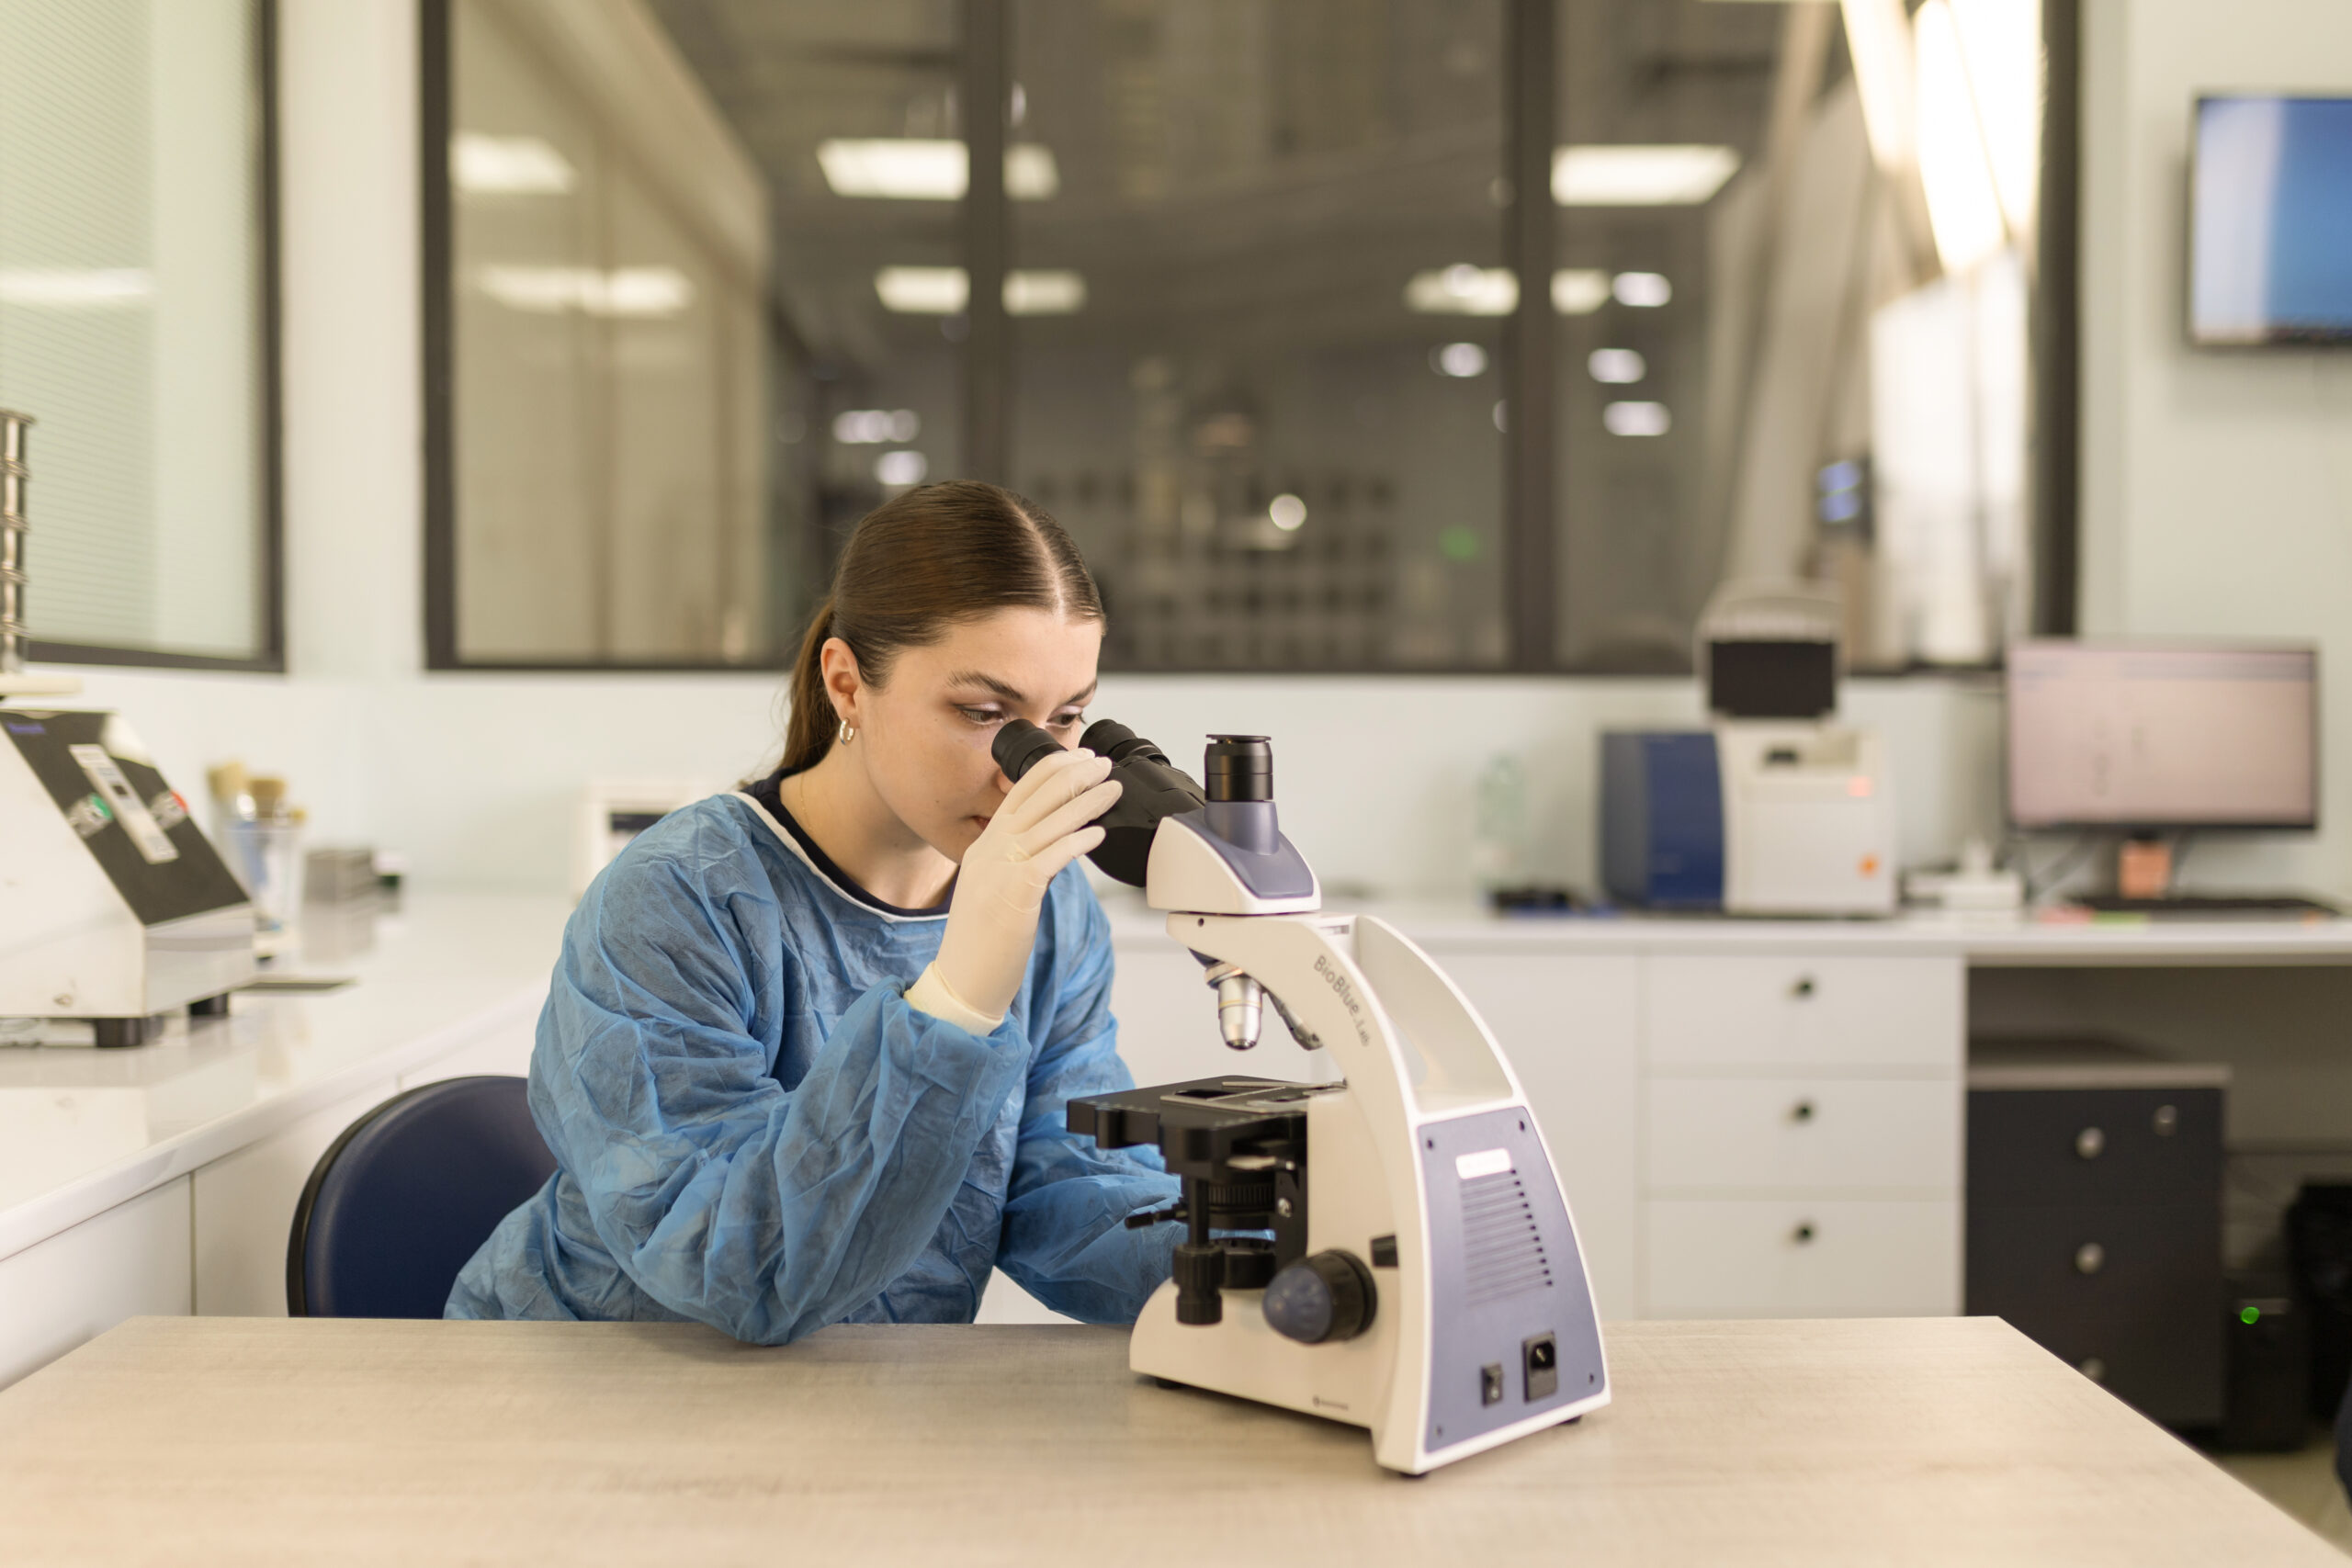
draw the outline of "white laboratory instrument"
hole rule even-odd
[[[154,1032],[161,1015],[182,1007],[210,1014],[226,1011],[227,993],[255,975],[254,922],[248,898],[120,716],[106,712],[0,705],[0,1019],[86,1019],[91,1041],[97,1045],[137,1045]],[[80,688],[72,677],[28,674],[22,661],[26,416],[0,410],[0,703],[70,695]]]
[[[1369,1428],[1378,1464],[1414,1475],[1579,1416],[1611,1396],[1593,1297],[1573,1221],[1537,1122],[1501,1048],[1462,993],[1422,951],[1376,918],[1322,914],[1317,878],[1277,827],[1269,747],[1261,737],[1213,737],[1204,801],[1156,822],[1143,880],[1150,907],[1168,912],[1168,932],[1204,962],[1228,1045],[1255,1045],[1265,1005],[1272,1005],[1303,1047],[1329,1052],[1345,1081],[1319,1084],[1222,1077],[1072,1100],[1068,1124],[1105,1147],[1154,1145],[1182,1185],[1180,1207],[1127,1223],[1185,1223],[1171,1280],[1148,1301],[1133,1330],[1130,1366],[1162,1381],[1247,1398]],[[1083,743],[1130,766],[1132,734],[1122,742],[1091,728]],[[1187,785],[1153,749],[1147,761]]]
[[[1883,916],[1897,907],[1896,819],[1894,783],[1883,740],[1873,728],[1838,718],[1837,600],[1808,585],[1736,585],[1722,592],[1702,618],[1700,656],[1712,722],[1707,731],[1617,731],[1603,735],[1600,813],[1602,875],[1612,897],[1633,905],[1759,916]]]

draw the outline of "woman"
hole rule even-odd
[[[559,1166],[547,1185],[503,1221],[458,1277],[447,1310],[453,1318],[698,1319],[749,1342],[783,1343],[834,1322],[970,1321],[994,1267],[1057,1310],[1091,1322],[1128,1322],[1168,1273],[1177,1226],[1125,1229],[1127,1215],[1170,1202],[1177,1186],[1152,1157],[1102,1151],[1064,1131],[1066,1100],[1133,1084],[1114,1048],[1108,924],[1074,862],[1102,840],[1092,821],[1118,797],[1106,761],[1072,749],[1008,784],[989,748],[1007,717],[1028,718],[1074,746],[1094,684],[1104,617],[1096,588],[1065,532],[1029,502],[989,485],[955,481],[908,491],[860,523],[798,652],[784,764],[757,785],[675,812],[638,838],[594,882],[569,923],[530,1067],[529,1105]]]

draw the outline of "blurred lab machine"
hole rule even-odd
[[[8,852],[0,871],[0,1018],[11,1039],[26,1032],[23,1024],[63,1021],[66,1036],[103,1046],[138,1045],[158,1032],[164,1016],[183,1007],[197,1014],[225,1012],[228,993],[255,975],[255,923],[248,894],[203,834],[127,722],[118,713],[31,705],[79,692],[74,678],[28,674],[24,668],[28,417],[0,411],[0,840]]]
[[[1735,585],[1719,592],[1701,619],[1700,658],[1712,724],[1704,730],[1607,731],[1601,740],[1600,857],[1605,886],[1615,901],[1640,908],[1759,916],[1886,916],[1896,908],[1895,812],[1885,748],[1875,729],[1838,719],[1839,606],[1835,595],[1804,584]]]

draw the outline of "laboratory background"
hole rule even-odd
[[[809,1551],[1061,1562],[1087,1520],[1111,1539],[1211,1499],[1241,1561],[1314,1539],[1377,1560],[1838,1562],[2324,1562],[2351,1550],[2352,908],[2352,7],[2326,0],[0,0],[0,1557],[25,1562],[294,1559],[606,1561],[675,1537],[718,1562],[781,1539],[764,1451],[820,1500]],[[1174,789],[1128,866],[1084,863],[1108,927],[1118,1054],[1138,1086],[1227,1080],[1226,1100],[1071,1099],[1068,1136],[1164,1149],[1198,1250],[1134,1328],[1076,1327],[1000,1268],[962,1341],[840,1326],[780,1348],[436,1320],[458,1266],[553,1166],[522,1098],[569,917],[640,834],[779,769],[794,657],[862,517],[956,479],[1002,485],[1068,530],[1102,600],[1098,716],[1157,744],[1118,776]],[[936,1495],[901,1507],[875,1477],[935,1465]]]

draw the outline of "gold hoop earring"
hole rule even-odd
[[[853,741],[856,733],[855,728],[849,724],[845,718],[838,721],[837,735],[839,742],[845,746]]]

